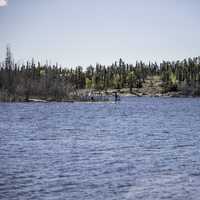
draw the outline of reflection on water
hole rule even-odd
[[[62,199],[75,200],[101,200],[142,199],[146,200],[165,199],[174,199],[179,200],[198,199],[200,195],[200,105],[199,99],[185,98],[150,98],[126,97],[119,103],[76,103],[72,104],[66,103],[28,103],[0,104],[0,199],[7,199],[11,200],[18,199],[22,200],[33,199],[58,200]]]

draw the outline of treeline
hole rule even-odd
[[[169,62],[164,62],[160,64],[159,73],[162,79],[164,92],[173,91],[180,91],[185,95],[200,96],[200,57],[196,57],[194,58],[184,59],[183,61]]]
[[[130,64],[127,64],[121,59],[110,66],[104,66],[97,64],[95,68],[91,66],[87,68],[85,73],[86,77],[86,88],[92,88],[101,90],[105,90],[111,88],[120,89],[125,88],[129,88],[131,93],[133,88],[142,88],[146,80],[151,77],[155,76],[159,76],[161,81],[161,85],[163,89],[163,93],[172,92],[176,92],[180,91],[184,95],[200,96],[200,57],[196,57],[194,58],[185,59],[182,61],[178,61],[174,62],[164,61],[158,65],[157,63],[150,63],[146,64],[142,61],[138,62],[134,65]]]
[[[200,57],[190,58],[186,60],[174,62],[166,62],[164,61],[158,65],[157,63],[150,63],[146,64],[143,62],[138,62],[134,65],[125,63],[122,59],[108,66],[97,64],[94,66],[88,66],[85,70],[80,66],[69,69],[58,67],[58,65],[41,65],[40,62],[35,63],[33,59],[25,64],[17,65],[13,60],[10,48],[7,46],[6,57],[5,61],[0,64],[0,101],[27,101],[31,98],[37,98],[60,101],[78,98],[78,93],[80,89],[94,89],[99,90],[116,89],[129,88],[130,92],[132,92],[133,88],[142,88],[146,80],[150,77],[155,76],[159,76],[162,82],[163,93],[174,91],[180,91],[184,94],[189,95],[200,95]]]
[[[0,101],[27,101],[31,98],[38,98],[58,101],[70,99],[74,92],[76,91],[74,82],[76,81],[81,83],[80,79],[85,80],[80,77],[76,77],[75,73],[71,70],[63,69],[55,65],[51,66],[46,65],[42,66],[39,61],[36,65],[34,60],[25,64],[21,65],[20,66],[13,62],[11,52],[9,47],[7,47],[7,50],[5,62],[2,63],[0,67]]]

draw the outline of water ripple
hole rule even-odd
[[[72,104],[66,103],[28,104],[24,103],[0,104],[0,200],[39,200],[59,200],[63,199],[72,200],[133,200],[158,200],[162,199],[169,200],[198,200],[200,195],[200,150],[200,103],[199,99],[185,98],[172,98],[126,97],[119,104],[107,103],[76,103]]]

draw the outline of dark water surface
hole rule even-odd
[[[0,199],[11,200],[38,200],[42,199],[49,200],[118,200],[127,199],[155,200],[159,199],[186,200],[200,200],[200,99],[184,98],[143,98],[131,97],[122,99],[122,102],[116,104],[110,103],[76,103],[72,104],[66,103],[16,103],[10,104],[0,103]]]

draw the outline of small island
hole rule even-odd
[[[149,96],[158,97],[162,96],[177,97],[200,96],[200,57],[189,58],[181,61],[164,61],[159,64],[150,62],[147,64],[141,61],[134,64],[128,64],[121,59],[108,66],[98,64],[84,68],[80,66],[69,68],[58,66],[58,64],[52,65],[47,64],[43,65],[39,62],[35,63],[33,58],[31,62],[27,61],[26,64],[19,65],[13,61],[11,50],[9,46],[7,46],[5,61],[0,63],[0,102],[40,102],[59,101],[63,102],[86,101],[92,100],[88,94],[93,93],[99,93],[102,98],[97,99],[107,100],[106,96],[112,96],[114,92],[118,92],[122,96],[126,96],[130,95],[135,96]]]

